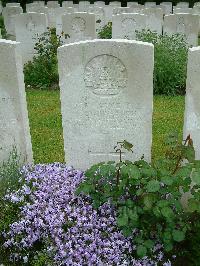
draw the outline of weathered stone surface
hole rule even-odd
[[[198,41],[199,21],[199,17],[198,15],[188,14],[174,14],[172,15],[166,15],[164,18],[163,32],[169,35],[176,34],[174,33],[179,33],[185,35],[186,40],[188,44],[189,45],[196,46],[198,45]]]
[[[0,40],[0,137],[0,162],[8,159],[10,153],[13,149],[14,146],[21,155],[21,160],[25,159],[26,162],[32,162],[33,159],[32,154],[32,150],[27,111],[25,91],[23,72],[21,57],[18,43],[6,40]]]
[[[57,35],[61,35],[62,31],[62,16],[66,14],[73,13],[74,13],[74,8],[72,7],[63,7],[62,10],[62,12],[57,13],[58,15],[56,17],[56,33]],[[60,7],[59,10],[61,10]]]
[[[60,7],[60,3],[59,5],[58,1],[48,1],[47,3],[47,7],[50,8],[59,8]]]
[[[134,8],[130,7],[115,7],[113,10],[113,15],[116,15],[124,13],[134,13]]]
[[[105,25],[105,16],[104,9],[103,7],[91,6],[90,6],[88,10],[90,14],[91,13],[95,14],[96,28],[96,30],[97,32],[101,30]]]
[[[63,1],[62,3],[62,7],[66,8],[67,7],[73,7],[74,6],[73,1]]]
[[[79,12],[88,12],[88,9],[90,5],[90,2],[88,1],[80,1],[79,4]]]
[[[127,2],[127,7],[136,7],[140,5],[136,2]]]
[[[112,38],[115,39],[128,39],[132,40],[136,38],[136,31],[141,31],[147,27],[147,16],[142,14],[121,14],[119,15],[113,16],[112,33]]]
[[[15,39],[15,32],[14,17],[15,15],[23,13],[23,11],[21,7],[17,6],[6,6],[3,10],[3,11],[2,15],[3,13],[5,27],[8,35],[10,35],[9,38],[11,39]]]
[[[16,41],[20,42],[20,47],[22,56],[22,60],[23,64],[27,63],[27,62],[32,60],[34,55],[37,53],[34,49],[35,44],[38,40],[38,39],[41,35],[42,34],[47,31],[47,18],[45,14],[37,13],[23,13],[25,14],[16,15],[15,18],[15,27]]]
[[[118,141],[126,140],[134,144],[133,153],[129,153],[123,154],[123,158],[134,160],[138,159],[144,154],[146,160],[151,161],[152,127],[153,85],[153,67],[154,63],[153,46],[152,44],[126,40],[94,40],[64,45],[58,49],[58,58],[61,94],[61,100],[62,120],[64,135],[64,141],[65,157],[68,164],[72,164],[76,168],[85,169],[95,163],[107,160],[118,160],[119,156],[115,153],[113,148]]]
[[[156,2],[145,2],[145,7],[155,7],[156,6]]]
[[[105,6],[105,2],[103,1],[96,1],[95,3],[94,1],[94,6],[103,7]]]
[[[188,57],[187,76],[186,92],[185,103],[185,108],[184,127],[184,131],[183,135],[184,139],[186,138],[188,134],[190,134],[192,139],[193,139],[195,149],[196,159],[200,160],[200,103],[200,86],[199,88],[200,80],[200,67],[199,69],[200,61],[200,47],[194,47],[189,49]]]
[[[192,8],[182,7],[173,7],[173,13],[176,14],[181,13],[185,13],[192,14],[193,13],[193,9]]]
[[[147,15],[147,28],[158,33],[158,34],[162,34],[163,18],[163,10],[160,8],[146,8],[141,12],[145,15]]]
[[[20,3],[12,2],[14,3],[8,3],[7,2],[6,7],[11,7],[15,6],[16,8],[16,6],[20,7]]]
[[[158,7],[162,8],[165,15],[173,13],[172,12],[172,2],[161,2],[159,6],[158,4]]]
[[[189,1],[187,2],[180,2],[176,4],[176,7],[182,7],[180,8],[184,7],[182,8],[189,7]]]
[[[121,7],[121,2],[119,1],[112,1],[108,3],[110,4],[108,5],[115,7]]]
[[[65,42],[67,43],[76,41],[85,40],[96,39],[96,35],[95,14],[93,14],[82,12],[79,12],[71,14],[66,14],[62,16],[62,31],[64,32],[65,38]]]
[[[26,4],[26,11],[27,13],[30,12],[43,13],[44,12],[43,9],[44,11],[44,6],[40,5],[39,4],[34,2],[35,3],[32,3]]]

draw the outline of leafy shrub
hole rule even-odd
[[[19,179],[20,189],[11,192],[6,195],[6,204],[13,203],[17,206],[21,205],[20,214],[18,221],[11,224],[9,229],[4,235],[5,238],[4,249],[10,252],[12,262],[16,261],[17,266],[26,262],[30,265],[103,265],[128,265],[139,265],[143,266],[156,264],[152,260],[145,258],[136,260],[132,255],[135,246],[131,238],[127,238],[118,230],[115,217],[115,211],[109,202],[105,202],[97,211],[91,206],[91,199],[87,196],[76,196],[75,192],[81,182],[85,180],[83,173],[75,170],[71,167],[67,167],[63,164],[56,163],[48,165],[37,165],[33,167],[23,167],[23,178]],[[155,255],[155,260],[159,259]]]
[[[186,82],[187,53],[188,50],[186,42],[183,35],[177,34],[171,36],[165,35],[167,34],[162,35],[158,35],[158,34],[149,30],[144,30],[140,32],[137,32],[136,36],[138,40],[154,44],[155,61],[154,66],[154,94],[175,95],[181,95],[185,94]]]
[[[97,210],[108,201],[116,212],[116,218],[118,226],[126,237],[133,237],[136,248],[135,256],[142,257],[146,256],[153,257],[152,253],[156,245],[163,246],[166,256],[170,258],[182,243],[187,240],[186,238],[192,231],[192,222],[196,216],[199,218],[200,208],[200,193],[199,189],[200,181],[200,161],[194,161],[194,148],[189,135],[183,143],[179,143],[176,135],[171,135],[168,141],[168,151],[165,158],[156,162],[153,166],[142,159],[136,162],[126,161],[122,161],[121,154],[123,149],[132,151],[132,145],[126,141],[119,143],[116,147],[116,152],[119,152],[120,159],[118,163],[114,162],[103,162],[93,166],[85,172],[86,179],[78,188],[77,193],[83,193],[91,197],[94,206]],[[193,195],[188,201],[188,210],[186,210],[181,203],[182,192],[180,190],[180,186],[184,193],[189,192]],[[192,187],[193,180],[196,184]]]
[[[108,24],[103,27],[101,31],[100,30],[98,34],[99,38],[104,39],[111,39],[112,37],[112,24],[110,21]]]
[[[6,35],[7,36],[5,27],[4,22],[3,16],[0,15],[0,24],[1,34],[3,39],[6,39]]]
[[[56,36],[56,28],[51,28],[46,32],[39,37],[38,41],[35,46],[35,49],[37,53],[33,60],[27,63],[24,68],[24,77],[26,86],[34,88],[46,89],[48,88],[53,89],[58,88],[59,79],[58,72],[57,52],[57,48],[61,45],[61,36]]]

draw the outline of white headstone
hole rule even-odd
[[[147,8],[143,9],[143,14],[146,15],[147,15],[147,29],[149,29],[154,32],[157,32],[158,34],[162,34],[163,20],[163,10],[160,8]]]
[[[19,45],[18,43],[2,39],[0,42],[0,137],[0,163],[8,159],[10,152],[12,152],[14,147],[17,149],[17,153],[21,155],[21,159],[29,163],[33,162],[31,141],[29,126],[27,109],[25,91],[24,81],[23,70],[20,52]]]
[[[156,2],[145,2],[145,7],[156,7]]]
[[[33,4],[36,4],[40,6],[45,6],[45,2],[43,1],[34,1]]]
[[[11,7],[16,6],[20,7],[20,3],[12,2],[14,3],[8,3],[7,2],[6,7]]]
[[[60,7],[60,3],[59,5],[58,1],[48,1],[47,3],[47,7],[50,8],[59,8]]]
[[[26,11],[27,13],[30,12],[42,13],[44,9],[44,6],[40,5],[38,5],[38,4],[34,2],[35,3],[32,3],[26,4]]]
[[[183,132],[184,138],[184,139],[190,134],[194,144],[196,159],[200,161],[200,103],[200,91],[199,87],[200,81],[200,67],[199,69],[200,61],[200,47],[194,47],[189,49],[188,57],[187,74],[186,90],[185,105],[184,128]]]
[[[96,1],[95,3],[94,1],[94,6],[100,7],[104,7],[105,6],[105,2],[103,1]]]
[[[182,7],[183,8],[179,7],[173,7],[173,13],[176,14],[181,13],[185,13],[192,14],[193,10],[194,9],[190,8],[184,7],[186,8]]]
[[[200,2],[195,2],[194,5],[195,6],[193,7],[200,6]]]
[[[97,32],[101,30],[105,25],[105,15],[103,7],[92,6],[94,7],[89,7],[88,11],[90,12],[88,13],[92,13],[95,14],[96,26],[96,30]]]
[[[62,15],[62,30],[64,34],[65,38],[65,43],[73,42],[83,40],[88,40],[95,39],[96,37],[96,27],[95,22],[96,24],[95,18],[95,14],[93,14],[83,12],[79,12],[75,13]]]
[[[175,34],[177,33],[185,35],[186,40],[188,44],[189,45],[196,46],[198,45],[198,41],[199,21],[199,17],[198,15],[186,14],[173,14],[171,15],[166,15],[164,18],[163,33],[165,33],[169,35]]]
[[[172,12],[172,2],[161,2],[159,6],[158,7],[162,8],[165,15],[173,13]]]
[[[63,1],[62,3],[62,7],[66,8],[71,7],[73,7],[73,1]]]
[[[15,39],[15,32],[14,17],[15,15],[23,13],[23,11],[21,7],[15,6],[6,6],[8,7],[4,7],[3,12],[4,22],[7,33],[9,37],[9,38],[14,39]]]
[[[119,159],[119,155],[114,152],[114,147],[118,141],[126,140],[134,144],[133,153],[127,153],[122,155],[123,159],[136,160],[140,158],[143,154],[147,161],[151,161],[152,125],[153,87],[153,67],[154,63],[153,44],[124,40],[95,40],[93,41],[86,41],[63,46],[58,49],[58,57],[61,97],[62,122],[64,134],[64,144],[65,156],[67,163],[72,165],[76,168],[84,170],[93,164],[98,162]]]
[[[16,41],[20,42],[21,53],[22,55],[22,60],[23,64],[27,63],[27,62],[32,60],[34,55],[36,55],[36,52],[34,48],[36,43],[41,35],[42,34],[47,31],[47,18],[45,14],[37,13],[23,13],[25,14],[16,15],[15,18],[15,25]]]
[[[73,13],[74,12],[74,8],[72,7],[66,7],[64,8],[64,7],[62,8],[63,12],[60,12],[56,17],[56,33],[57,35],[61,35],[62,33],[62,16],[65,14]]]
[[[187,2],[180,2],[176,4],[176,7],[184,8],[188,8],[189,6],[189,1]]]
[[[147,16],[142,14],[121,14],[119,15],[113,16],[112,31],[112,38],[115,39],[127,39],[132,40],[136,39],[136,31],[141,31],[147,27]]]
[[[115,6],[110,5],[106,5],[104,8],[105,16],[105,24],[109,24],[107,23],[112,22],[112,17],[113,11],[115,7]]]
[[[121,2],[117,1],[113,1],[108,3],[110,4],[108,5],[115,7],[121,7]]]
[[[67,9],[63,7],[59,7],[57,8],[48,8],[47,12],[48,22],[49,27],[57,27],[57,21],[61,21],[62,15],[66,14],[67,13]]]
[[[139,4],[136,2],[127,2],[127,7],[137,7]]]
[[[79,1],[79,12],[88,12],[88,9],[90,5],[90,2],[88,1]]]
[[[113,15],[116,15],[124,13],[133,13],[134,12],[134,8],[130,7],[117,7],[113,9]]]

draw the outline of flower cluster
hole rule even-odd
[[[21,260],[28,263],[36,244],[40,243],[47,253],[49,258],[51,258],[53,265],[86,265],[90,266],[101,265],[133,265],[137,266],[156,265],[156,262],[146,258],[138,260],[131,257],[135,248],[133,240],[125,237],[117,228],[115,217],[115,211],[108,202],[96,210],[93,209],[90,198],[83,196],[77,196],[75,192],[79,184],[84,180],[83,172],[75,170],[71,167],[67,167],[63,164],[55,163],[47,165],[37,165],[33,167],[27,166],[22,169],[24,177],[20,180],[21,184],[21,189],[6,195],[5,200],[21,206],[20,217],[18,221],[11,224],[9,232],[4,232],[4,237],[6,237],[5,247],[14,250],[10,260]],[[162,265],[171,265],[169,262]],[[162,254],[160,254],[160,261],[162,258]]]

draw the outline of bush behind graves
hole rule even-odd
[[[37,88],[42,89],[54,89],[58,88],[59,79],[58,72],[57,52],[57,48],[61,45],[61,36],[56,36],[56,28],[51,28],[39,37],[38,41],[35,46],[35,49],[37,53],[37,57],[36,55],[33,59],[34,60],[27,63],[24,68],[24,78],[26,86],[27,87]]]
[[[104,26],[98,34],[99,38],[104,39],[112,39],[112,24],[110,21],[108,24]]]
[[[153,43],[154,45],[155,61],[154,66],[154,94],[175,95],[181,95],[185,94],[186,84],[187,59],[188,48],[183,35],[177,34],[171,36],[165,35],[160,35],[156,33],[149,30],[145,30],[136,33],[137,40]]]
[[[0,24],[1,34],[3,39],[6,39],[6,35],[7,36],[5,27],[4,22],[3,16],[0,15]]]
[[[184,262],[190,260],[186,257],[182,258],[183,253],[187,251],[187,242],[191,237],[194,226],[194,221],[198,221],[200,217],[200,190],[200,162],[194,159],[194,150],[191,138],[189,135],[183,143],[178,141],[177,134],[173,134],[167,139],[168,149],[165,158],[158,161],[153,164],[146,163],[143,158],[137,162],[126,161],[122,161],[122,152],[124,149],[131,152],[133,145],[125,141],[119,142],[115,149],[119,154],[119,162],[104,162],[94,165],[85,172],[86,180],[78,187],[77,194],[82,194],[89,195],[92,199],[94,208],[98,209],[108,201],[116,212],[118,226],[122,231],[125,236],[133,237],[136,247],[135,256],[142,257],[147,256],[152,257],[156,246],[159,245],[163,246],[167,258],[172,258],[174,254]],[[182,193],[186,193],[191,192],[192,196],[188,201],[188,205],[186,209],[181,203]],[[198,243],[200,237],[196,237],[195,243]],[[194,187],[192,184],[193,180],[195,183]]]

